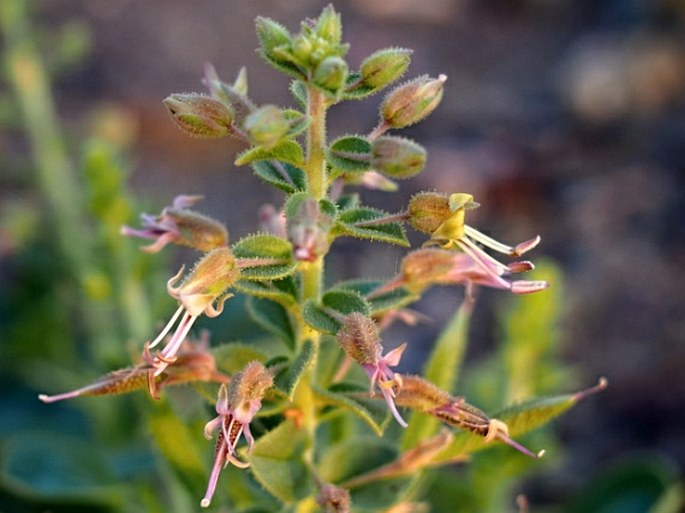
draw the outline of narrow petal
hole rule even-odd
[[[393,367],[398,365],[401,359],[403,353],[407,346],[407,342],[390,351],[383,357],[383,360],[387,366]]]
[[[178,234],[173,232],[168,232],[158,237],[154,243],[146,246],[142,246],[140,249],[148,253],[156,253],[160,251],[167,245],[173,242],[179,238]]]
[[[391,387],[380,386],[381,391],[388,406],[393,416],[402,427],[406,428],[408,425],[401,416],[398,411],[394,401],[394,395]],[[389,381],[385,383],[390,383]]]
[[[160,333],[154,340],[154,341],[148,344],[148,349],[155,347],[168,333],[180,315],[184,308],[180,306],[165,327]]]
[[[227,449],[226,451],[225,443],[221,443],[215,453],[215,458],[207,489],[205,495],[200,504],[202,508],[207,508],[211,503],[212,498],[214,494],[220,473],[226,459]]]
[[[204,431],[204,435],[207,440],[211,440],[213,438],[213,434],[220,425],[224,419],[220,416],[218,416],[213,419],[205,424]]]
[[[197,317],[187,314],[182,320],[172,338],[159,356],[160,363],[155,371],[155,376],[160,375],[173,360],[175,356],[193,325]]]

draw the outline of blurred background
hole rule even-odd
[[[415,50],[409,75],[448,75],[442,106],[427,120],[404,132],[428,148],[428,168],[394,194],[362,191],[366,203],[398,212],[417,191],[471,192],[482,205],[470,222],[505,242],[518,242],[540,233],[543,242],[533,256],[560,271],[558,319],[549,333],[557,378],[554,393],[580,389],[608,376],[610,389],[578,406],[555,424],[557,450],[515,490],[528,496],[531,511],[678,512],[685,458],[685,297],[681,272],[685,265],[685,115],[685,3],[678,0],[346,0],[338,2],[353,67],[376,49],[397,45]],[[110,405],[44,406],[35,394],[70,389],[126,363],[173,304],[164,294],[164,281],[191,253],[169,251],[153,256],[139,254],[136,243],[118,236],[120,224],[136,224],[139,211],[154,213],[178,194],[204,194],[200,210],[227,223],[233,240],[257,230],[259,205],[282,202],[281,194],[262,186],[249,170],[232,166],[239,142],[191,140],[174,126],[160,101],[170,93],[204,90],[200,82],[204,62],[213,62],[223,80],[231,81],[241,66],[247,66],[251,97],[257,102],[293,105],[287,79],[263,63],[255,53],[254,17],[269,16],[296,32],[300,19],[316,16],[327,2],[316,0],[204,0],[198,3],[181,0],[54,0],[47,2],[4,0],[0,6],[0,156],[0,511],[100,511],[116,508],[116,494],[153,494],[154,482],[134,492],[124,486],[152,465],[165,475],[126,399],[114,398]],[[477,372],[505,332],[501,312],[513,301],[484,291],[480,294],[468,355],[473,371],[464,377],[464,391],[485,387]],[[415,307],[434,320],[411,330],[395,325],[387,336],[412,342],[408,370],[419,370],[429,344],[461,299],[460,291],[437,288]],[[393,247],[374,248],[342,241],[331,257],[330,281],[361,276],[389,278],[403,252]],[[376,124],[378,98],[332,108],[329,136],[368,132]],[[213,325],[227,337],[246,328],[238,312]],[[99,477],[85,488],[95,502],[82,499],[82,480]],[[76,435],[94,444],[73,447]]]

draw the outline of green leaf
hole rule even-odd
[[[292,350],[295,346],[295,335],[290,316],[285,308],[280,304],[269,300],[250,297],[247,302],[247,310],[253,320],[267,331],[275,335],[285,342],[287,346]]]
[[[266,355],[262,352],[256,349],[251,345],[239,343],[226,343],[213,348],[212,351],[218,370],[231,375],[241,371],[250,362],[255,360],[263,362],[267,359]]]
[[[303,202],[312,198],[310,194],[306,192],[297,192],[289,197],[284,207],[284,212],[287,220],[291,221],[297,217],[300,211],[300,208]],[[326,215],[331,218],[335,218],[337,214],[337,208],[335,204],[326,199],[321,199],[319,202],[319,206],[321,213]]]
[[[469,322],[473,306],[472,302],[464,300],[450,321],[443,330],[435,343],[429,359],[425,365],[423,374],[426,379],[440,388],[451,392],[455,384],[467,344]],[[416,412],[411,415],[408,428],[403,432],[402,448],[406,450],[416,446],[420,442],[429,438],[439,430],[439,421],[431,416]]]
[[[360,203],[360,198],[358,193],[347,193],[349,194],[344,194],[339,197],[336,202],[338,207],[340,211],[352,209],[359,207]]]
[[[335,315],[344,316],[353,312],[360,312],[367,316],[371,315],[368,303],[358,294],[354,292],[345,290],[333,290],[324,294],[320,305],[312,300],[308,300],[303,307],[303,317],[306,323],[313,328],[323,333],[335,334],[340,330],[341,324]]]
[[[259,146],[247,149],[240,154],[235,161],[235,165],[240,166],[263,160],[276,160],[296,166],[302,166],[304,161],[304,154],[300,144],[292,140],[284,140],[275,146],[269,149]]]
[[[335,140],[330,146],[327,153],[327,159],[333,168],[347,172],[362,172],[370,169],[371,155],[372,145],[364,136],[345,136]]]
[[[397,451],[391,442],[383,438],[366,436],[362,437],[358,436],[351,440],[347,439],[326,449],[318,467],[321,473],[321,478],[327,482],[340,483],[365,473],[389,463],[395,460],[397,456]]]
[[[347,80],[348,88],[341,97],[345,100],[360,100],[368,97],[378,92],[379,88],[367,85],[361,80],[361,76],[359,72],[351,72],[348,76]]]
[[[240,275],[241,280],[274,280],[286,277],[295,271],[296,264],[292,262],[292,246],[288,241],[272,235],[262,234],[257,234],[241,238],[232,248],[233,253],[236,258],[252,260],[267,259],[283,260],[285,262],[276,264],[241,268]]]
[[[601,379],[599,384],[589,389],[573,394],[566,394],[552,397],[538,398],[505,408],[491,417],[501,420],[507,424],[510,437],[514,439],[546,424],[574,406],[581,400],[589,395],[606,387],[606,381]],[[461,432],[456,434],[452,444],[436,457],[434,463],[445,463],[460,458],[491,445],[485,441],[484,437],[468,432]]]
[[[284,109],[282,112],[286,120],[290,121],[290,126],[285,136],[286,139],[293,139],[303,132],[308,126],[310,122],[310,119],[300,111],[293,109]]]
[[[252,167],[255,175],[268,184],[272,185],[289,194],[306,189],[306,178],[304,172],[299,168],[291,164],[274,160],[262,160],[264,161],[253,162]]]
[[[312,484],[308,478],[308,472],[303,462],[299,459],[304,450],[311,442],[307,438],[305,430],[297,429],[293,421],[287,420],[257,440],[253,450],[248,458],[251,463],[251,472],[263,487],[276,498],[285,503],[290,503],[308,496],[312,490]]]
[[[389,217],[389,214],[380,210],[366,207],[343,210],[339,215],[337,230],[339,235],[346,235],[369,240],[380,241],[399,245],[405,247],[409,247],[410,245],[406,237],[404,227],[399,222],[383,222],[382,219]]]
[[[251,296],[272,300],[277,302],[288,308],[297,303],[297,287],[293,278],[290,276],[284,278],[270,281],[255,281],[239,280],[233,287],[238,291]]]
[[[305,83],[299,80],[295,80],[290,83],[290,90],[296,100],[302,109],[306,109],[308,102],[308,93],[307,88]]]
[[[386,424],[389,418],[389,412],[387,407],[383,401],[369,397],[369,390],[353,385],[342,383],[333,384],[328,390],[314,386],[312,387],[317,400],[326,405],[336,406],[350,411],[356,415],[367,424],[378,436],[382,436]]]
[[[410,292],[404,288],[399,288],[389,292],[368,298],[366,296],[386,283],[384,281],[376,280],[349,280],[351,281],[340,282],[329,290],[346,290],[356,292],[366,299],[370,307],[371,315],[378,315],[386,312],[390,310],[401,308],[406,305],[419,299],[419,296]]]
[[[316,351],[316,347],[312,341],[306,340],[302,345],[298,353],[285,371],[277,375],[275,379],[276,386],[285,393],[288,398],[292,401],[296,388],[302,377],[313,362]]]

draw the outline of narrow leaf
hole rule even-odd
[[[362,172],[370,169],[371,155],[372,144],[365,138],[361,136],[345,136],[335,140],[330,146],[328,150],[327,159],[333,168],[347,172]]]
[[[418,295],[414,294],[403,288],[399,288],[384,294],[373,295],[373,291],[385,284],[385,281],[375,280],[351,280],[336,284],[331,290],[346,290],[356,292],[367,300],[370,307],[371,315],[378,315],[388,311],[400,308],[419,299]]]
[[[292,401],[297,386],[305,372],[308,370],[314,358],[316,350],[315,346],[310,340],[306,340],[303,344],[300,350],[285,371],[276,376],[275,381],[276,386],[286,394],[288,398]]]
[[[288,308],[294,305],[297,301],[297,287],[292,277],[290,276],[284,278],[270,281],[257,281],[239,280],[233,287],[238,291],[251,296],[267,299],[275,301]]]
[[[235,161],[235,165],[240,166],[258,161],[267,160],[276,160],[296,166],[302,166],[304,159],[304,154],[301,146],[296,141],[290,140],[286,140],[269,149],[259,146],[248,149],[242,152]]]
[[[272,235],[262,234],[257,234],[240,239],[232,248],[235,258],[258,261],[262,259],[267,260],[278,260],[284,262],[267,265],[258,265],[241,268],[240,278],[244,280],[273,280],[285,277],[293,273],[296,267],[292,260],[292,246],[288,241]]]
[[[303,317],[306,323],[319,332],[331,334],[335,334],[339,331],[341,326],[340,321],[341,317],[353,312],[359,312],[365,315],[370,315],[370,309],[368,303],[358,294],[352,291],[340,290],[333,290],[324,294],[320,305],[312,300],[306,302],[303,309]]]
[[[467,344],[469,322],[474,303],[464,300],[450,321],[445,327],[436,341],[429,359],[425,365],[423,374],[427,380],[440,388],[448,391],[452,390],[456,381]],[[440,424],[438,420],[428,415],[416,412],[411,415],[408,427],[403,434],[402,445],[404,450],[417,446],[420,442],[429,438],[438,432]]]
[[[252,166],[255,175],[268,184],[272,185],[289,194],[306,189],[306,180],[304,172],[299,168],[291,164],[274,160],[262,160],[253,163]]]
[[[358,208],[348,209],[341,212],[338,218],[338,234],[351,236],[359,238],[396,244],[405,247],[409,247],[410,245],[406,237],[404,227],[399,222],[386,222],[382,219],[390,217],[390,214],[379,210],[366,207]]]

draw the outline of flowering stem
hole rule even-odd
[[[307,132],[307,160],[305,166],[308,190],[313,197],[317,199],[321,199],[325,197],[327,187],[326,180],[325,155],[326,139],[326,111],[327,107],[325,95],[311,86],[308,91],[308,114],[310,122]]]

